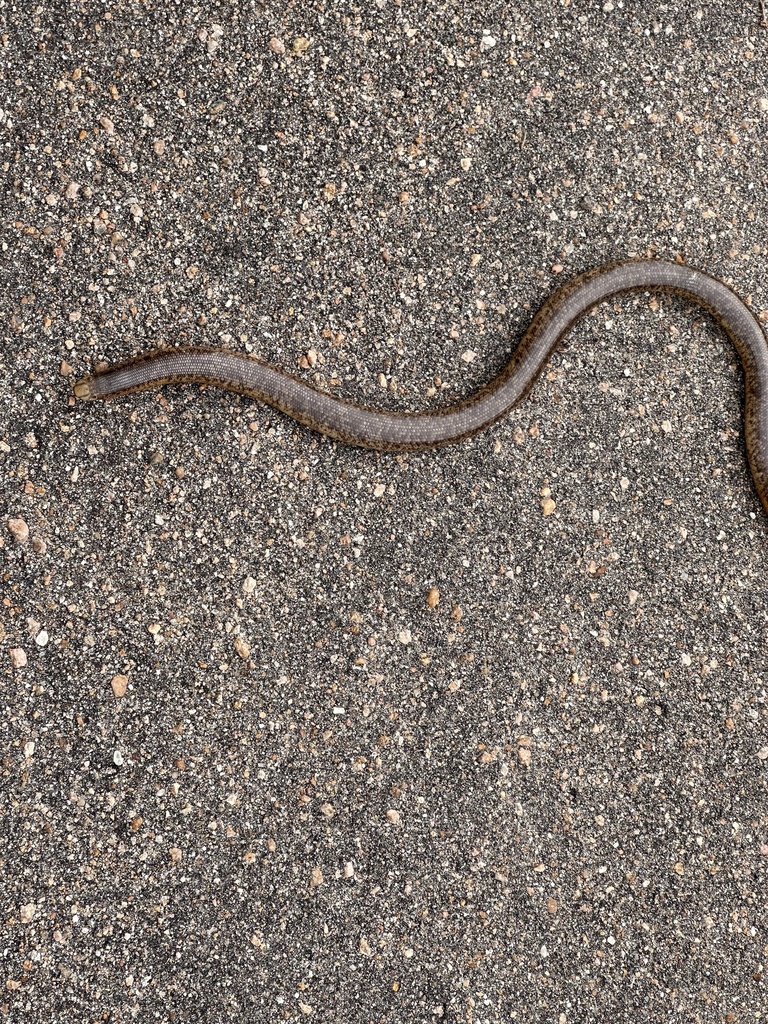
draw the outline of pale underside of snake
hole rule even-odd
[[[395,413],[369,409],[319,391],[294,376],[250,356],[238,352],[196,347],[156,350],[82,379],[73,388],[79,399],[106,399],[170,383],[196,383],[219,386],[270,404],[308,427],[350,444],[385,451],[406,451],[442,446],[468,438],[497,421],[524,398],[559,342],[583,313],[613,296],[634,291],[660,291],[678,294],[702,306],[721,325],[737,349],[744,371],[744,428],[748,460],[758,496],[768,513],[768,344],[762,326],[744,302],[724,282],[682,264],[661,260],[634,259],[603,265],[578,276],[557,290],[539,310],[505,368],[476,394],[447,408],[417,413]]]

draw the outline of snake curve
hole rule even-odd
[[[660,291],[678,294],[706,309],[728,334],[738,353],[744,370],[744,424],[747,455],[757,494],[768,513],[768,344],[763,328],[749,308],[725,283],[703,272],[675,262],[652,259],[634,259],[605,264],[576,277],[556,291],[540,308],[504,369],[475,395],[448,407],[421,413],[396,413],[373,410],[323,393],[296,377],[246,354],[201,347],[156,350],[83,378],[73,386],[78,399],[106,399],[170,383],[197,383],[220,386],[265,402],[315,430],[353,445],[387,451],[401,451],[437,447],[466,439],[500,419],[526,396],[556,346],[577,320],[592,307],[619,294],[634,291]]]

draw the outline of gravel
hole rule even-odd
[[[165,345],[206,343],[253,352],[351,400],[399,411],[432,408],[468,396],[498,372],[535,311],[557,285],[592,265],[634,254],[684,260],[725,279],[768,321],[767,35],[757,0],[713,4],[539,1],[307,3],[0,3],[0,211],[0,572],[1,1020],[457,1022],[766,1022],[768,779],[766,575],[768,524],[745,465],[737,355],[707,314],[671,297],[636,295],[597,309],[573,330],[523,405],[486,433],[458,447],[410,455],[380,455],[329,442],[259,404],[211,389],[171,387],[104,404],[74,402],[70,384],[93,366]]]

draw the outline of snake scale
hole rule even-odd
[[[467,399],[442,409],[418,413],[394,413],[374,410],[325,394],[290,374],[243,353],[198,347],[156,350],[82,379],[73,386],[79,399],[106,399],[165,384],[189,382],[220,386],[270,404],[306,426],[350,444],[389,452],[438,447],[468,438],[498,420],[525,397],[556,346],[585,311],[614,296],[633,291],[659,291],[679,294],[705,308],[727,333],[736,348],[744,370],[744,424],[747,455],[757,494],[768,513],[768,344],[760,322],[730,287],[708,274],[679,263],[652,259],[635,259],[606,264],[583,273],[561,287],[542,305],[504,369],[487,385]]]

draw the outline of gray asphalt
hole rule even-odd
[[[499,370],[543,299],[576,273],[619,256],[680,259],[725,279],[768,321],[768,40],[758,0],[708,4],[540,0],[524,3],[304,2],[14,4],[0,0],[0,332],[0,960],[0,1021],[149,1021],[536,1022],[766,1022],[768,771],[768,522],[749,477],[742,440],[740,371],[734,349],[706,313],[674,298],[641,294],[597,309],[575,328],[525,403],[489,431],[458,447],[406,456],[378,455],[328,441],[257,404],[213,389],[173,387],[104,404],[74,402],[71,383],[101,361],[113,362],[161,345],[210,344],[251,351],[348,399],[393,410],[429,409],[472,394]]]

